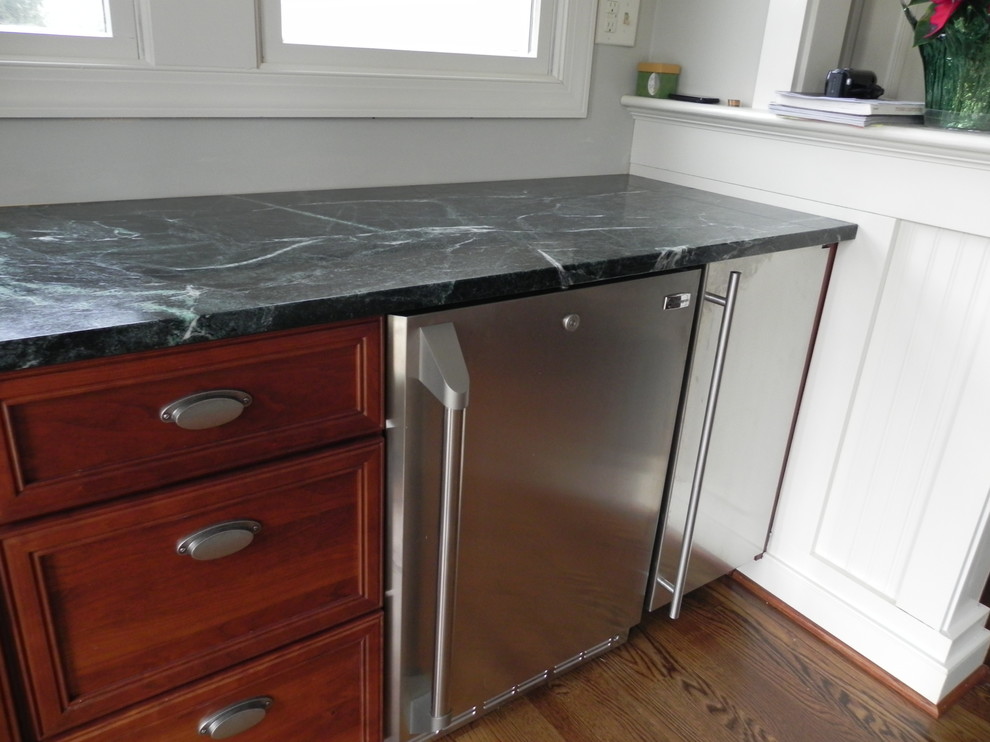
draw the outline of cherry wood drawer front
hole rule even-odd
[[[0,378],[0,400],[6,446],[0,446],[0,521],[8,521],[222,471],[380,430],[383,425],[381,391],[381,325],[379,320],[280,334],[77,364]],[[218,427],[192,430],[161,420],[162,409],[179,399],[216,390],[242,390],[254,399],[237,418]]]
[[[126,504],[117,504],[13,531],[3,542],[19,647],[39,732],[45,736],[74,726],[372,610],[381,606],[381,511],[382,441],[376,438],[344,448],[206,481]],[[204,562],[176,552],[177,543],[206,527],[237,520],[254,520],[262,528],[242,551]]]
[[[193,742],[210,739],[198,733],[202,720],[225,708],[247,699],[265,697],[273,700],[265,716],[257,725],[232,737],[239,742],[380,742],[382,734],[381,614],[375,614],[341,629],[235,669],[202,683],[145,704],[105,723],[59,738],[59,742],[106,742],[111,739],[131,742]]]
[[[5,671],[4,657],[2,648],[0,648],[0,742],[18,742],[21,738],[15,726],[15,721],[17,714],[11,696],[9,680]]]

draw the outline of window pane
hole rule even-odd
[[[105,0],[0,0],[0,31],[58,35],[102,37],[112,36],[109,13]]]
[[[540,0],[358,0],[281,0],[282,39],[283,43],[341,47],[524,57],[535,57],[537,30],[539,26]]]

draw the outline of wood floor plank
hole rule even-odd
[[[854,677],[867,682],[854,683],[847,660],[775,612],[758,611],[752,596],[729,583],[719,583],[693,600],[694,618],[711,627],[712,634],[720,643],[719,656],[736,658],[736,668],[744,668],[746,675],[759,675],[760,682],[750,684],[752,702],[765,697],[764,711],[780,716],[789,710],[796,715],[792,729],[798,724],[814,739],[815,729],[826,728],[828,740],[894,739],[910,741],[926,739],[918,714],[912,706],[907,715],[892,710],[903,706],[900,698],[863,674]],[[722,677],[722,682],[740,686],[744,676],[739,670]],[[798,704],[788,702],[797,698]]]
[[[789,689],[801,689],[795,695],[809,715],[804,726],[806,739],[815,739],[816,729],[828,739],[892,739],[910,742],[934,739],[955,739],[960,731],[952,724],[933,725],[931,717],[907,702],[898,694],[851,665],[847,659],[775,611],[768,610],[749,593],[730,583],[720,583],[712,587],[712,592],[725,591],[727,598],[736,601],[740,611],[729,611],[713,623],[718,631],[727,630],[734,623],[738,651],[748,655],[751,663],[765,662],[764,672],[769,682],[776,682],[778,695],[782,699]],[[965,732],[963,739],[984,739]],[[794,685],[780,685],[780,679],[790,680]],[[941,736],[933,736],[933,728],[938,729]]]
[[[729,684],[718,682],[718,667],[709,665],[710,655],[684,651],[692,645],[685,642],[675,641],[664,643],[653,641],[649,633],[636,630],[627,650],[610,658],[614,664],[626,663],[626,668],[614,667],[618,680],[613,686],[623,685],[630,695],[644,699],[643,707],[652,709],[652,714],[662,716],[668,728],[676,732],[675,739],[738,740],[775,740],[779,738],[763,721],[754,715]],[[652,660],[653,671],[649,677],[640,676],[631,687],[628,666],[630,655],[638,654],[637,665],[643,667]]]
[[[533,705],[529,696],[514,700],[509,706],[494,710],[480,722],[473,723],[462,730],[453,733],[449,738],[465,742],[533,742],[537,740],[544,742],[569,742],[566,738],[562,737],[558,729],[545,718]]]
[[[681,619],[674,621],[656,613],[631,632],[627,643],[449,736],[457,742],[870,742],[990,742],[990,681],[977,686],[939,719],[934,719],[735,582],[725,578],[687,596]]]

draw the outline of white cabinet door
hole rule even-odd
[[[686,590],[694,589],[756,558],[764,551],[830,262],[831,251],[817,246],[719,262],[707,267],[705,291],[724,296],[730,271],[738,271],[741,275],[693,540]],[[670,584],[675,581],[723,309],[715,303],[707,302],[701,307],[675,455],[673,474],[669,481],[663,522],[647,602],[649,611],[671,602]]]

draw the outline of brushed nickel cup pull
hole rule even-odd
[[[220,389],[189,395],[173,402],[161,409],[159,418],[166,423],[173,423],[182,429],[197,430],[219,427],[236,419],[253,400],[250,394],[240,390]]]
[[[273,702],[273,698],[265,696],[260,696],[235,703],[201,720],[198,730],[199,734],[215,739],[226,739],[252,728],[262,722]]]
[[[233,520],[207,527],[180,540],[176,546],[176,552],[180,555],[188,555],[199,561],[213,560],[232,555],[242,550],[252,543],[254,536],[262,530],[262,523],[252,520]]]

